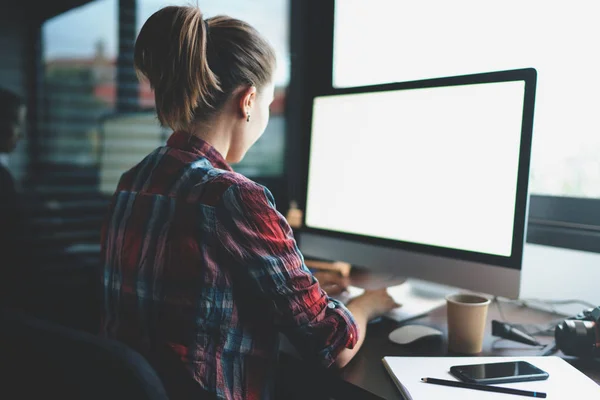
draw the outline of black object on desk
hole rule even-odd
[[[507,323],[504,323],[496,320],[492,320],[492,335],[495,336],[514,341],[534,346],[540,346],[541,344],[534,338],[528,334],[518,329]]]
[[[529,391],[517,389],[494,386],[483,385],[479,384],[469,383],[431,378],[422,378],[422,381],[426,383],[436,384],[446,386],[471,389],[485,391],[525,396],[539,398],[545,398],[547,397],[546,393]]]
[[[596,307],[585,310],[574,317],[569,318],[559,323],[555,329],[555,339],[557,347],[566,355],[581,357],[600,357],[600,351],[599,347],[596,343],[597,339],[600,334],[600,307]]]

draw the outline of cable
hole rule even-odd
[[[502,298],[494,296],[493,300],[495,303],[502,322],[507,323],[531,336],[554,336],[554,332],[557,325],[564,320],[564,315],[545,324],[510,323],[507,318],[501,303],[504,302],[527,308],[538,308],[543,307],[549,309],[545,310],[561,316],[561,314],[555,306],[578,304],[588,308],[595,308],[596,306],[589,302],[577,299],[553,300],[547,300],[536,298],[528,298],[515,300]],[[549,347],[547,351],[552,351]]]
[[[554,336],[554,330],[557,324],[564,320],[564,318],[560,318],[552,321],[546,324],[511,324],[515,327],[527,333],[532,336]]]
[[[559,350],[557,345],[555,341],[552,341],[551,343],[545,346],[544,347],[540,353],[539,356],[549,356],[555,353]]]
[[[514,347],[505,347],[499,345],[502,343],[517,343],[504,338],[496,338],[491,344],[492,350],[504,350],[511,349],[526,350],[530,350],[539,351],[546,348],[546,346],[545,345],[535,346],[524,347],[523,345],[518,345]]]
[[[494,295],[493,301],[495,304],[502,322],[507,323],[524,332],[532,336],[554,336],[554,330],[557,324],[564,320],[562,316],[547,323],[543,324],[511,323],[507,318],[501,303],[505,302],[532,309],[531,304],[536,301],[551,307],[554,314],[559,314],[553,305],[556,304],[571,304],[576,303],[581,304],[586,303],[578,300],[543,301],[538,299],[522,299],[518,300],[504,299]]]
[[[527,333],[532,336],[542,334],[554,329],[555,324],[556,323],[552,322],[548,324],[542,326],[541,328],[539,324],[510,324]],[[495,296],[493,300],[500,315],[501,321],[506,323],[510,323],[507,318],[501,305],[501,301],[499,297]],[[561,318],[558,322],[560,322]]]
[[[507,322],[507,320],[500,304],[500,300],[498,296],[494,296],[494,298],[493,300],[496,305],[497,308],[501,318],[502,322]]]

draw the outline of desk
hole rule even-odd
[[[338,399],[350,398],[347,393],[354,393],[353,398],[384,399],[391,400],[402,399],[396,387],[383,366],[381,360],[384,356],[454,356],[447,349],[446,309],[443,307],[422,318],[408,323],[416,323],[430,326],[445,332],[443,340],[436,338],[422,342],[419,346],[400,346],[389,341],[387,337],[390,332],[402,324],[386,319],[368,325],[366,338],[361,349],[344,369],[337,371],[331,370],[327,371],[327,387],[330,392],[328,396]],[[501,319],[498,307],[493,303],[489,307],[483,350],[480,356],[534,356],[539,354],[541,349],[506,340],[499,340],[491,335],[491,319]],[[524,323],[543,324],[562,317],[547,312],[535,310],[508,303],[501,303],[502,311],[508,321],[515,323]],[[581,360],[573,358],[565,359],[600,385],[600,362],[592,360]],[[399,280],[393,281],[388,277],[376,277],[363,273],[359,275],[353,273],[351,280],[353,284],[365,287],[374,288],[385,283],[396,284]],[[539,341],[545,344],[551,341],[552,337],[538,336]],[[291,362],[284,357],[284,361]],[[319,385],[323,388],[323,382]]]

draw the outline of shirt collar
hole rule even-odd
[[[211,164],[216,168],[228,171],[234,171],[219,152],[211,145],[207,142],[185,131],[176,131],[172,133],[167,142],[167,146],[196,154],[206,157]]]

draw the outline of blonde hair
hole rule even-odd
[[[189,6],[185,7],[169,6],[154,13],[144,24],[135,43],[134,64],[138,76],[147,78],[155,93],[156,110],[160,123],[173,129],[187,129],[194,121],[205,121],[220,110],[227,99],[235,89],[241,86],[255,86],[259,89],[272,80],[275,67],[275,52],[269,43],[251,26],[243,21],[225,16],[220,16],[204,20],[199,8]]]

